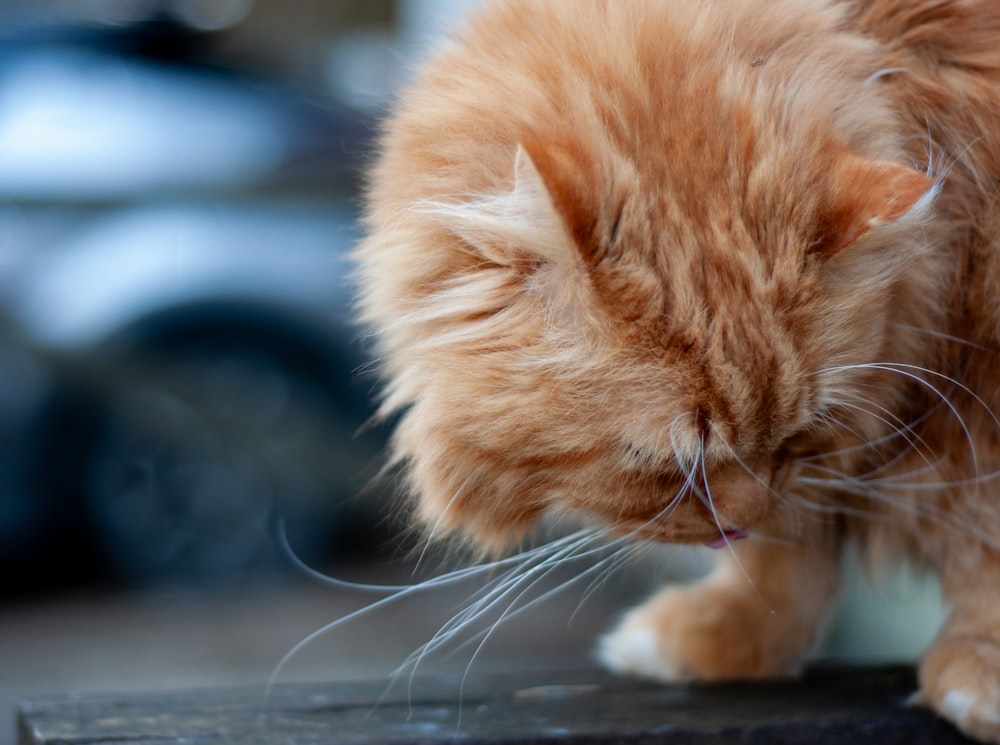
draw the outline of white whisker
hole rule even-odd
[[[868,499],[874,502],[911,515],[916,518],[929,521],[939,526],[974,535],[992,545],[996,545],[996,540],[987,534],[978,526],[970,522],[957,520],[951,513],[933,506],[901,499],[886,494],[869,483],[832,469],[823,469],[826,475],[822,478],[798,477],[797,482],[802,485],[829,488],[831,483],[835,483],[838,490]],[[852,513],[867,520],[877,518],[888,520],[892,518],[891,513],[871,513],[838,506],[836,512],[847,515]]]
[[[725,545],[731,556],[753,592],[772,615],[774,611],[764,597],[762,596],[740,560],[722,525],[721,519],[712,499],[708,478],[705,455],[704,436],[702,437],[697,466],[700,469],[703,491],[695,484],[694,489],[696,494],[709,510]]]
[[[929,446],[916,432],[911,435],[908,425],[897,425],[887,418],[863,407],[843,401],[840,406],[865,414],[893,429],[891,437],[902,437],[909,446],[912,451],[918,453],[929,465],[930,461],[918,444],[925,446],[927,450],[931,450]],[[881,410],[889,416],[896,419],[887,409],[872,402],[867,402]]]
[[[930,336],[959,344],[978,351],[997,353],[995,351],[981,345],[953,335],[935,330],[896,322],[895,327],[920,334],[924,334]]]
[[[968,445],[974,474],[978,478],[980,469],[974,440],[967,424],[952,401],[939,389],[916,373],[918,372],[947,381],[971,397],[988,413],[999,428],[1000,423],[988,405],[973,391],[950,376],[916,365],[900,363],[861,363],[853,365],[837,366],[823,370],[820,374],[853,369],[871,369],[895,373],[914,381],[937,396],[949,410],[961,429]]]
[[[560,545],[571,540],[593,540],[593,532],[581,530],[578,534],[559,539],[549,544],[509,557],[452,571],[411,585],[392,586],[370,585],[346,581],[325,575],[304,565],[311,576],[326,584],[345,589],[390,592],[387,596],[321,626],[294,645],[279,661],[269,677],[266,689],[267,696],[283,669],[294,656],[320,637],[343,625],[415,594],[455,584],[495,571],[499,568],[522,565],[550,550],[553,544]]]
[[[429,549],[445,517],[455,502],[462,493],[472,477],[461,484],[450,499],[426,537],[422,550],[414,566],[413,572],[416,572],[422,564]]]
[[[480,634],[481,638],[476,648],[470,657],[462,682],[463,686],[474,662],[489,639],[502,623],[522,613],[527,611],[590,575],[601,571],[604,566],[615,559],[616,554],[603,558],[569,579],[550,589],[538,597],[518,608],[517,604],[540,582],[558,567],[551,567],[548,571],[518,593],[510,602],[507,607],[490,627]]]
[[[526,583],[530,583],[534,577],[547,572],[588,544],[603,537],[601,533],[588,531],[581,532],[545,545],[542,552],[528,556],[522,553],[523,560],[495,582],[481,589],[466,606],[449,621],[444,624],[435,635],[407,658],[400,667],[404,670],[412,665],[414,670],[427,654],[443,647],[466,628],[485,616],[507,596]],[[574,558],[585,557],[603,549],[603,546],[577,554]],[[531,565],[538,558],[537,564]]]

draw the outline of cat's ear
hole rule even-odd
[[[517,190],[529,193],[537,206],[543,205],[557,217],[561,227],[572,242],[574,251],[589,264],[599,259],[600,244],[597,238],[597,224],[599,208],[595,201],[600,185],[596,183],[594,165],[588,152],[571,141],[542,143],[528,139],[518,145],[515,166]]]
[[[416,209],[434,216],[488,260],[501,266],[531,267],[541,264],[568,266],[580,263],[580,250],[574,245],[585,230],[586,212],[583,201],[590,192],[581,180],[570,175],[581,164],[566,147],[542,147],[535,143],[518,144],[513,165],[515,182],[513,188],[467,201],[435,201],[421,204]]]
[[[834,171],[834,183],[829,204],[825,206],[819,229],[814,251],[823,260],[831,259],[881,226],[894,223],[911,214],[917,215],[924,208],[929,207],[938,189],[936,182],[921,172],[887,161],[869,159],[849,153],[838,164]]]

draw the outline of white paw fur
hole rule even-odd
[[[599,662],[614,672],[663,681],[674,681],[682,678],[679,668],[663,657],[659,649],[655,632],[640,620],[633,617],[628,617],[614,630],[602,638],[596,651]]]
[[[987,725],[991,726],[1000,725],[1000,713],[992,701],[986,700],[975,692],[967,690],[954,689],[949,691],[942,697],[939,707],[939,712],[965,730],[971,729],[975,726]]]

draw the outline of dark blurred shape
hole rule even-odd
[[[279,519],[287,523],[291,544],[313,563],[377,541],[377,494],[360,496],[384,445],[379,431],[357,435],[371,415],[370,381],[358,375],[368,359],[350,324],[347,254],[357,234],[352,204],[372,129],[372,111],[359,110],[330,90],[321,64],[313,78],[290,66],[265,75],[251,71],[274,54],[241,38],[280,5],[264,0],[76,0],[68,2],[13,2],[0,9],[4,40],[0,58],[0,562],[6,594],[61,582],[112,577],[137,582],[241,577],[283,565],[272,536]],[[320,13],[331,22],[317,46],[330,53],[351,3]],[[315,4],[288,3],[292,16]]]

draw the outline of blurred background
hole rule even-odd
[[[306,559],[320,560],[349,549],[375,500],[353,500],[382,444],[381,433],[356,434],[369,416],[372,378],[364,376],[366,353],[350,320],[346,255],[355,240],[359,172],[370,148],[374,122],[403,71],[407,5],[390,0],[347,2],[240,0],[6,0],[0,7],[0,490],[0,560],[7,592],[34,592],[53,584],[108,578],[136,583],[223,577],[275,564],[268,528],[280,516]]]
[[[311,583],[275,538],[284,529],[296,554],[313,567],[358,581],[412,581],[411,568],[399,551],[387,488],[371,487],[387,432],[365,428],[375,384],[363,338],[351,324],[347,253],[356,239],[359,186],[378,117],[434,33],[467,5],[459,0],[3,0],[0,4],[0,744],[13,741],[13,700],[38,694],[264,682],[287,650],[313,630],[373,599]],[[331,633],[289,662],[282,679],[341,679],[384,676],[451,616],[476,585],[439,590]],[[584,666],[595,634],[666,574],[642,570],[615,576],[580,610],[581,591],[518,618],[477,659],[478,668]],[[889,658],[906,653],[929,633],[857,647],[857,627],[878,629],[886,614],[843,612],[834,632],[841,649]],[[427,670],[468,665],[475,646]],[[934,613],[933,591],[919,590],[922,618]],[[684,557],[677,572],[695,572],[700,560]]]

